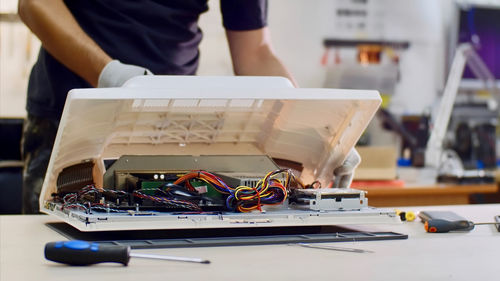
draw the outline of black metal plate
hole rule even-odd
[[[82,232],[65,223],[47,223],[48,226],[68,238],[116,245],[129,245],[133,249],[164,248],[201,247],[228,246],[259,245],[301,243],[334,242],[407,239],[408,235],[393,232],[369,231],[357,231],[348,228],[335,226],[323,226],[256,228],[211,229],[152,230],[128,231]]]

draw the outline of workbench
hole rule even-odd
[[[465,185],[451,184],[421,185],[417,185],[401,187],[393,187],[377,186],[357,188],[367,191],[368,202],[370,206],[378,207],[401,206],[418,206],[441,205],[449,205],[470,204],[470,195],[475,194],[490,194],[498,192],[498,186],[495,182],[494,184],[469,184]]]
[[[207,258],[212,261],[210,265],[138,259],[132,259],[127,267],[117,264],[103,264],[86,267],[70,267],[45,260],[43,254],[44,244],[50,241],[65,240],[65,238],[44,224],[58,220],[47,215],[8,215],[0,217],[0,281],[19,280],[86,280],[121,280],[268,280],[399,280],[498,280],[498,262],[500,258],[500,234],[493,225],[476,226],[472,232],[458,233],[426,233],[422,223],[418,221],[387,225],[377,225],[377,229],[408,234],[408,240],[395,240],[327,243],[327,245],[356,248],[373,251],[372,253],[353,253],[330,250],[306,248],[293,245],[241,246],[235,247],[189,248],[136,250],[136,252]],[[466,205],[415,207],[398,207],[406,211],[432,210],[451,210],[475,222],[492,222],[494,215],[500,215],[500,204],[492,205]]]

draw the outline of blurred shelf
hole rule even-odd
[[[379,40],[358,40],[336,39],[330,39],[326,38],[328,39],[324,39],[323,44],[326,47],[355,47],[361,45],[377,45],[387,47],[391,47],[397,49],[407,49],[410,45],[409,41],[401,41]]]
[[[19,15],[16,13],[0,13],[0,22],[21,22]]]
[[[368,204],[375,207],[406,206],[448,205],[470,204],[470,195],[475,194],[488,194],[497,193],[499,189],[497,184],[478,184],[462,185],[440,184],[429,186],[394,187],[379,186],[363,187],[358,189],[367,191]]]

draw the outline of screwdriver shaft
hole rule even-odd
[[[338,247],[326,245],[314,245],[306,243],[298,243],[294,245],[296,245],[308,248],[321,249],[331,250],[338,251],[350,252],[357,253],[373,253],[372,251],[360,249],[343,247]]]
[[[474,225],[496,225],[500,224],[500,223],[496,222],[482,222],[480,223],[474,223]]]
[[[171,256],[159,255],[152,254],[134,253],[130,253],[130,257],[138,258],[153,259],[157,259],[173,261],[187,262],[200,263],[206,264],[210,263],[210,261],[205,259],[198,258],[182,257]]]

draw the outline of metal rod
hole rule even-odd
[[[500,223],[496,222],[481,222],[479,223],[472,223],[475,225],[496,225],[500,224]]]
[[[324,245],[315,245],[304,243],[297,243],[295,244],[289,244],[292,245],[296,245],[308,248],[322,249],[331,250],[348,252],[359,253],[373,253],[373,251],[366,250],[353,248],[339,247]]]
[[[130,257],[140,258],[153,259],[157,259],[173,261],[188,262],[198,263],[209,264],[210,262],[209,260],[198,258],[181,257],[171,256],[160,255],[150,254],[134,253],[130,253]]]

